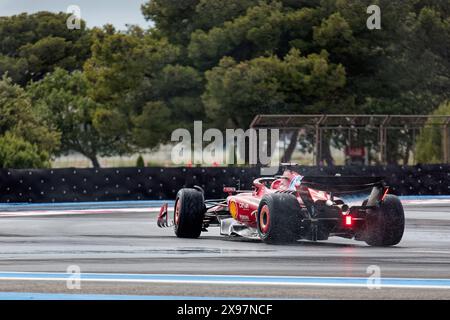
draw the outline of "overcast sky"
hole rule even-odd
[[[125,24],[137,24],[143,27],[148,27],[149,23],[145,21],[141,13],[140,6],[147,0],[0,0],[0,16],[8,16],[18,14],[23,12],[32,13],[39,11],[63,12],[67,11],[68,6],[73,5],[79,6],[81,10],[81,16],[87,23],[88,27],[98,26],[102,26],[107,23],[111,23],[119,29],[125,29]]]

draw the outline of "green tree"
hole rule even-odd
[[[239,61],[242,61],[261,56],[276,53],[275,49],[279,46],[282,34],[282,25],[283,17],[281,4],[277,2],[269,4],[262,2],[259,6],[251,7],[245,15],[240,16],[235,19],[219,25],[206,32],[202,30],[196,30],[192,35],[190,43],[188,48],[189,56],[193,61],[196,66],[204,70],[212,67],[218,64],[222,57],[226,56],[230,56]]]
[[[196,6],[194,15],[195,19],[192,23],[194,29],[199,29],[207,31],[226,22],[234,19],[244,14],[249,7],[256,6],[261,0],[230,0],[226,1],[216,0],[200,0]]]
[[[69,72],[62,69],[56,69],[53,73],[49,74],[41,81],[32,83],[27,88],[35,107],[50,124],[61,132],[61,144],[60,153],[64,154],[73,151],[79,152],[91,160],[93,167],[99,167],[98,156],[108,156],[125,153],[129,150],[125,137],[115,134],[126,127],[126,122],[120,117],[111,112],[88,96],[89,84],[84,74],[79,71]],[[108,130],[101,131],[97,129],[97,122],[104,124],[107,118],[108,122]]]
[[[231,118],[234,126],[241,127],[247,127],[256,114],[302,112],[299,106],[303,106],[303,112],[313,109],[315,104],[320,104],[325,100],[331,100],[336,90],[345,86],[345,72],[342,66],[329,64],[327,52],[323,52],[319,55],[313,54],[303,57],[298,50],[294,49],[282,60],[274,56],[263,58],[257,58],[239,63],[230,58],[224,58],[219,65],[206,73],[207,84],[205,93],[203,97],[208,114],[212,119],[217,119],[219,123],[224,123]]]
[[[109,27],[103,30],[96,30],[92,56],[86,63],[85,70],[88,79],[91,84],[90,96],[96,101],[106,106],[108,111],[120,115],[127,121],[127,127],[116,134],[126,135],[132,145],[143,148],[153,148],[170,139],[170,132],[180,126],[192,125],[193,120],[203,117],[203,109],[200,97],[203,87],[203,80],[200,73],[196,69],[178,63],[181,58],[180,48],[170,43],[164,38],[160,38],[150,33],[145,33],[138,29],[133,29],[126,33],[118,33],[113,29]],[[97,126],[101,132],[111,129],[107,116],[102,119],[98,119]],[[106,126],[101,123],[107,121]]]
[[[153,0],[146,3],[142,7],[142,11],[145,18],[154,22],[156,27],[155,31],[168,38],[172,43],[179,44],[185,44],[189,41],[190,35],[194,31],[195,9],[201,0],[186,0],[182,1],[174,0]]]
[[[45,168],[49,166],[49,155],[44,151],[39,150],[37,146],[17,136],[8,132],[4,135],[0,136],[0,168],[17,169]]]
[[[81,21],[81,30],[69,30],[66,25],[68,14],[62,13],[39,12],[34,14],[22,14],[9,17],[0,17],[0,76],[7,72],[14,81],[24,86],[31,80],[36,81],[42,79],[45,74],[52,71],[57,67],[63,68],[70,71],[82,68],[84,62],[90,55],[90,48],[91,44],[90,33],[86,28],[85,22]]]
[[[136,167],[141,168],[145,167],[145,163],[143,158],[142,155],[138,155],[140,156],[138,157],[136,163]]]
[[[58,149],[60,144],[60,134],[42,116],[32,105],[31,101],[25,91],[20,87],[4,76],[0,83],[0,139],[2,139],[2,144],[1,167],[13,166],[19,168],[23,167],[28,168],[47,166],[51,155],[55,153]]]

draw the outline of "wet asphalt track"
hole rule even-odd
[[[380,266],[382,279],[392,278],[441,279],[450,283],[450,204],[420,205],[406,205],[407,226],[404,238],[400,245],[392,248],[371,248],[360,242],[336,238],[317,243],[303,242],[287,246],[269,246],[262,243],[238,238],[228,239],[219,236],[217,228],[212,228],[198,240],[175,239],[172,229],[160,229],[156,227],[156,213],[139,212],[80,215],[67,215],[24,217],[0,217],[0,295],[5,292],[30,293],[96,294],[161,297],[199,297],[321,299],[370,299],[374,298],[450,299],[450,287],[435,289],[425,285],[408,288],[386,285],[379,289],[370,289],[363,285],[369,275],[366,268],[373,265]],[[269,283],[261,283],[251,279],[228,282],[227,278],[202,282],[196,277],[191,282],[179,277],[172,277],[164,281],[139,279],[133,282],[126,280],[126,274],[162,274],[272,276],[313,277],[311,281],[324,283],[306,284],[296,278],[280,284],[280,277]],[[30,276],[28,280],[23,279],[24,273],[14,277],[6,272],[44,272],[65,273],[70,265],[78,265],[83,273],[113,273],[118,275],[107,281],[81,281],[81,290],[68,290],[65,279],[46,280],[39,274]],[[330,285],[323,277],[346,277],[343,281]],[[359,285],[351,286],[347,277],[362,279]]]

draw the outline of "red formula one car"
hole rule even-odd
[[[222,235],[231,236],[235,235],[253,238],[259,238],[267,244],[283,244],[305,239],[313,241],[326,240],[331,236],[336,236],[363,241],[372,246],[390,246],[398,244],[402,239],[405,223],[403,206],[396,196],[388,194],[389,189],[380,177],[344,177],[340,176],[324,177],[305,177],[288,168],[281,176],[259,178],[253,181],[253,191],[242,191],[232,187],[225,187],[224,192],[228,194],[227,199],[213,200],[205,200],[203,190],[199,187],[181,189],[178,193],[175,201],[173,221],[169,221],[168,204],[163,205],[158,218],[158,226],[165,227],[174,226],[176,236],[183,238],[197,238],[211,226],[219,226]],[[359,194],[365,190],[370,194],[360,205],[348,205],[339,194]]]

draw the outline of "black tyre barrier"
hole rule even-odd
[[[241,189],[250,189],[253,180],[260,176],[260,168],[254,167],[198,168],[154,168],[62,169],[30,170],[16,170],[0,169],[0,203],[28,203],[85,202],[174,199],[178,190],[184,187],[190,187],[197,185],[204,189],[206,198],[223,198],[223,186],[235,186],[240,185]],[[299,166],[295,169],[302,175],[334,175],[338,173],[342,175],[373,176],[383,176],[395,195],[450,195],[450,165],[430,165],[402,166],[388,165],[386,166],[359,166],[313,167]]]

